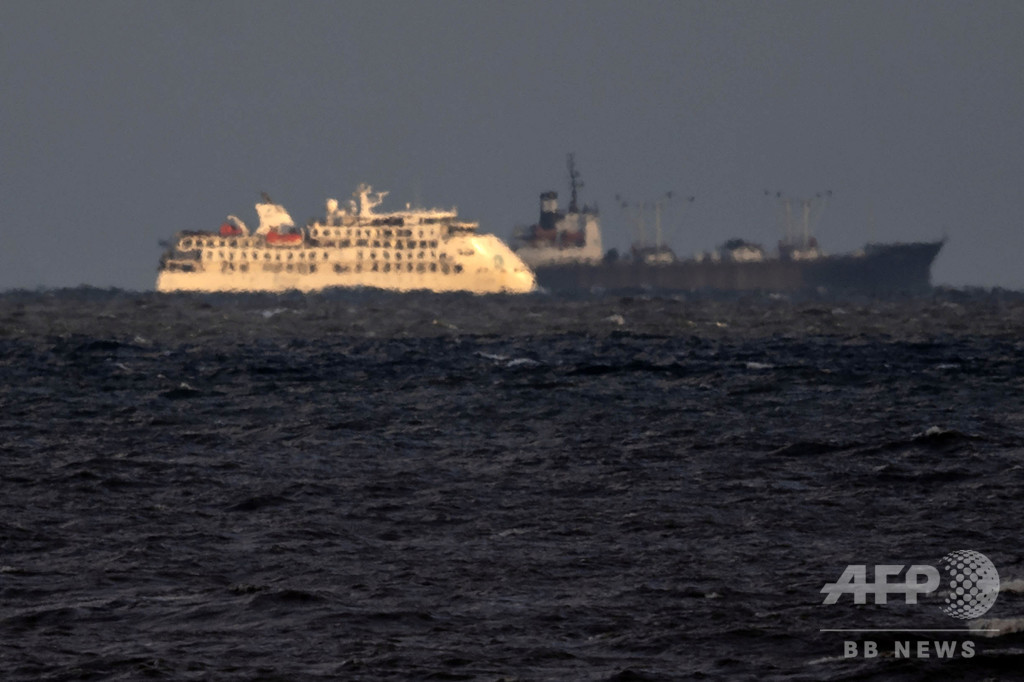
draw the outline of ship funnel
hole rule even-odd
[[[549,191],[540,195],[540,209],[542,214],[547,213],[556,213],[558,210],[557,192]]]
[[[546,231],[555,230],[560,216],[558,211],[557,192],[549,191],[540,195],[540,219],[539,224],[541,228]]]

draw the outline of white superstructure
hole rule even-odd
[[[161,292],[188,291],[315,291],[333,287],[370,287],[393,290],[467,291],[475,293],[526,293],[537,288],[534,273],[506,244],[493,235],[478,233],[478,223],[459,221],[456,210],[420,209],[376,213],[386,193],[375,193],[369,185],[360,185],[344,209],[337,200],[328,199],[326,216],[302,229],[296,227],[285,209],[266,198],[255,206],[261,223],[253,234],[233,215],[217,232],[180,232],[162,259],[155,288]]]
[[[541,196],[541,221],[529,228],[519,230],[513,235],[516,254],[531,267],[568,264],[599,264],[604,256],[598,214],[586,208],[582,211],[572,208],[566,213],[559,211],[557,205],[557,193],[547,192]]]
[[[561,212],[558,207],[558,195],[553,190],[540,195],[540,215],[539,222],[527,228],[518,228],[513,235],[513,242],[516,253],[531,267],[577,264],[595,265],[601,262],[604,255],[597,210],[588,207],[578,208],[579,175],[575,168],[573,154],[568,156],[568,168],[571,186],[571,199],[567,212]]]

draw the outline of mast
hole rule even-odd
[[[807,248],[809,244],[810,230],[810,223],[811,201],[809,198],[802,201],[803,213],[803,248]]]
[[[656,249],[660,250],[663,244],[661,221],[661,213],[662,203],[660,200],[655,203],[655,245]]]
[[[656,238],[656,248],[661,250],[664,244],[661,220],[662,209],[665,202],[672,198],[673,192],[668,190],[665,195],[654,202],[655,210]],[[693,197],[689,199],[692,201]]]
[[[667,246],[664,237],[664,231],[662,225],[662,214],[667,202],[673,198],[673,191],[668,191],[661,197],[652,201],[643,201],[631,203],[617,194],[615,199],[620,202],[620,206],[626,213],[637,239],[635,245],[640,248],[646,248],[650,245],[647,242],[646,212],[652,207],[654,212],[655,248],[660,251]],[[696,198],[690,195],[685,201],[692,203]]]
[[[639,241],[640,248],[646,248],[647,245],[646,240],[646,228],[644,216],[644,203],[640,202],[638,205],[638,219]]]
[[[786,241],[788,245],[793,245],[794,241],[792,226],[792,221],[791,200],[787,198],[784,200],[785,214],[785,223]]]
[[[816,226],[820,219],[825,204],[832,194],[831,190],[817,193],[814,198],[803,198],[799,199],[783,196],[781,191],[775,194],[780,204],[784,230],[784,243],[788,246],[803,249],[810,248]],[[794,204],[799,204],[799,216],[797,210]],[[770,195],[766,190],[765,194]]]
[[[571,197],[568,209],[568,213],[579,213],[578,203],[578,191],[585,185],[579,180],[580,174],[575,168],[574,159],[574,153],[569,153],[567,161],[571,192]]]

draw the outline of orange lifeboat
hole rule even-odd
[[[266,234],[265,238],[268,245],[284,246],[300,244],[303,239],[302,235],[293,233],[287,234],[283,234],[272,231]]]
[[[242,236],[244,232],[238,227],[230,223],[226,222],[220,226],[219,233],[221,237]]]

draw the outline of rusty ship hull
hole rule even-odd
[[[845,255],[824,256],[811,260],[797,260],[774,258],[751,262],[681,260],[667,263],[649,263],[626,260],[608,261],[597,263],[570,263],[534,266],[539,286],[551,292],[621,291],[642,290],[699,292],[806,292],[866,294],[871,295],[927,293],[931,287],[931,266],[945,241],[907,243],[869,244],[861,251]]]

